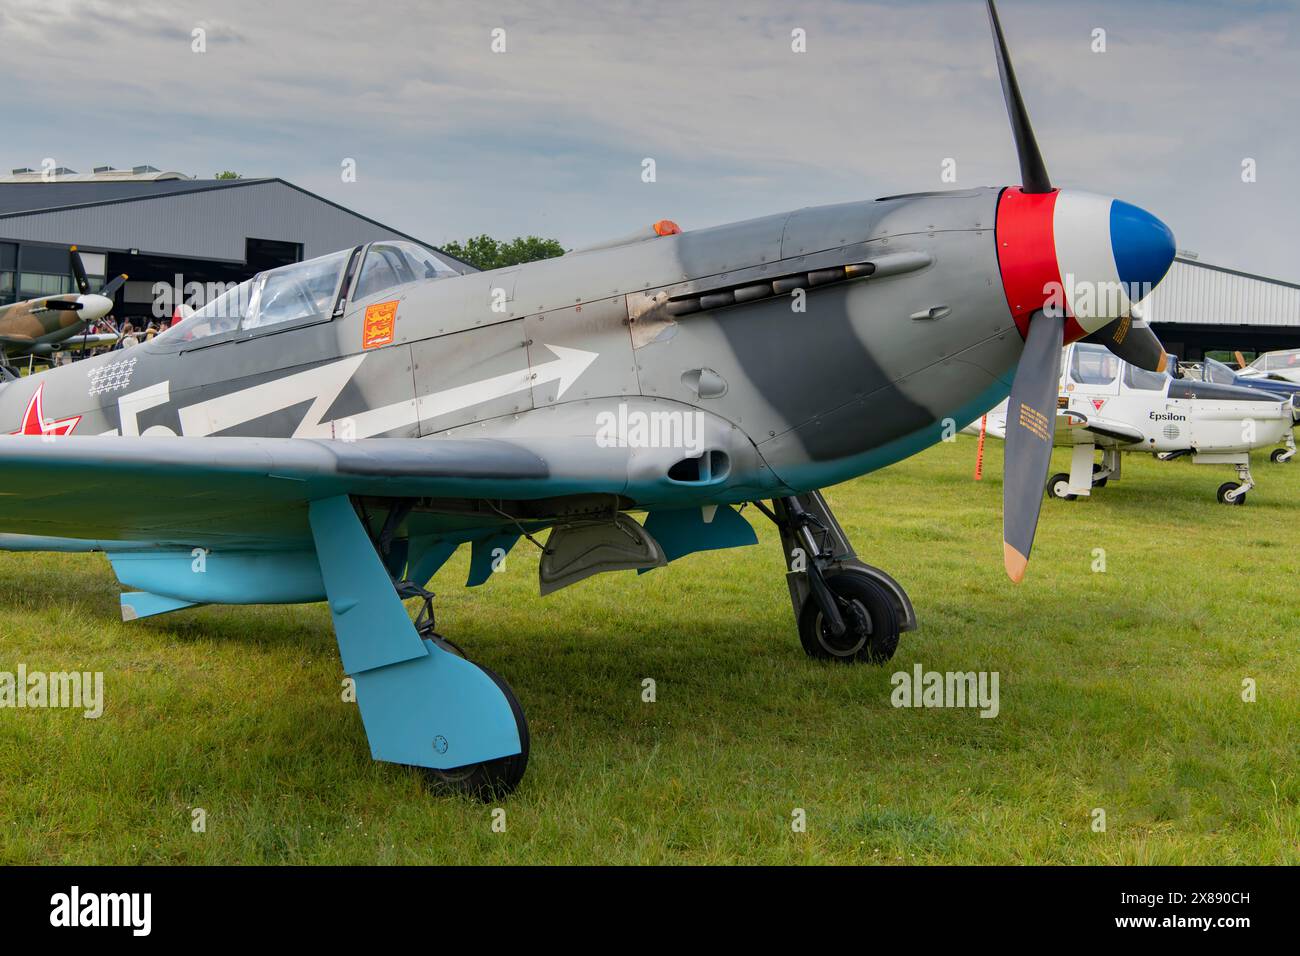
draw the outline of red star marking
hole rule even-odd
[[[1106,403],[1106,399],[1091,399],[1092,403],[1096,411],[1100,411]]]
[[[72,433],[81,420],[80,416],[53,421],[47,421],[43,414],[42,394],[45,383],[41,383],[31,398],[25,412],[19,430],[9,434],[13,436],[27,435],[50,436],[66,436]]]

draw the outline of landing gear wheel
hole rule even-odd
[[[1276,464],[1280,463],[1284,464],[1289,462],[1291,458],[1289,454],[1289,450],[1285,448],[1279,448],[1272,451],[1270,455],[1270,461]]]
[[[1094,477],[1093,483],[1093,487],[1102,488],[1106,487],[1109,476],[1099,478]],[[1093,465],[1093,475],[1095,476],[1104,470],[1101,464],[1095,463]]]
[[[1065,473],[1057,473],[1050,478],[1047,484],[1047,489],[1049,497],[1056,499],[1069,501],[1076,500],[1077,495],[1069,493],[1069,475]]]
[[[496,683],[509,703],[517,724],[521,747],[519,754],[477,764],[445,770],[420,768],[429,784],[436,790],[464,794],[484,802],[488,802],[507,795],[515,789],[524,776],[530,752],[530,735],[525,715],[517,698],[507,683],[496,673],[480,664],[474,664]]]
[[[799,636],[805,652],[814,659],[833,660],[843,663],[864,662],[883,664],[894,656],[899,640],[900,630],[893,601],[887,592],[868,576],[850,571],[842,571],[826,578],[827,587],[838,600],[846,626],[845,633],[837,638],[826,622],[814,596],[810,594],[804,603],[799,619]]]
[[[454,642],[440,635],[435,634],[431,634],[430,639],[441,648],[458,657],[468,660],[468,656],[461,647]]]
[[[1242,493],[1231,499],[1227,497],[1228,493],[1237,491],[1242,486],[1234,482],[1226,482],[1219,487],[1217,494],[1217,499],[1219,503],[1235,505],[1244,505],[1246,498],[1246,494]]]

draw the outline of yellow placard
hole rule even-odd
[[[369,306],[365,311],[363,326],[363,351],[391,344],[394,340],[397,311],[399,302],[395,300]]]

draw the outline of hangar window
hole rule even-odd
[[[69,276],[54,274],[30,273],[24,272],[20,274],[20,292],[27,298],[34,298],[44,296],[66,294],[73,291],[73,279]]]
[[[412,243],[402,242],[373,243],[367,252],[353,299],[363,299],[397,286],[419,280],[449,278],[459,275],[430,252]]]
[[[1119,367],[1119,360],[1104,347],[1080,344],[1075,346],[1070,369],[1070,376],[1076,383],[1084,385],[1109,385],[1114,383],[1118,377]]]

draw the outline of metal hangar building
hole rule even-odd
[[[1201,361],[1207,352],[1229,353],[1240,351],[1250,356],[1263,352],[1300,347],[1300,284],[1260,276],[1204,263],[1191,254],[1179,252],[1168,274],[1143,305],[1144,313],[1168,351],[1187,361]]]
[[[126,172],[103,167],[88,175],[61,168],[44,174],[24,168],[0,179],[0,304],[73,290],[68,249],[78,245],[93,288],[106,277],[125,273],[131,278],[119,293],[115,316],[137,323],[159,317],[159,282],[174,290],[167,299],[183,298],[186,284],[234,283],[263,270],[379,239],[407,239],[428,247],[458,272],[475,271],[432,246],[278,178],[195,180],[145,166]]]

